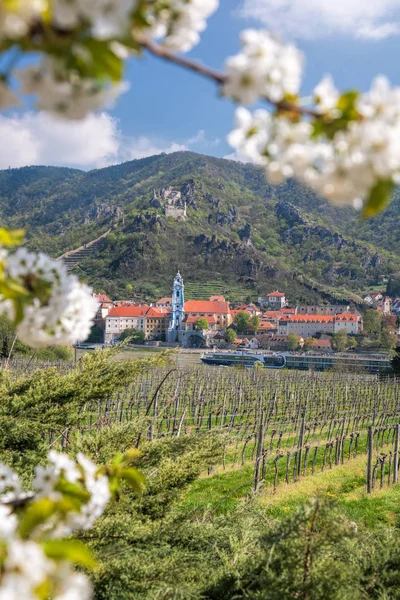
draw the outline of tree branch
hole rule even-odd
[[[226,75],[206,66],[185,57],[178,55],[166,48],[149,40],[141,41],[141,47],[146,50],[151,54],[166,61],[177,65],[181,67],[194,72],[208,79],[213,81],[220,86],[224,84],[227,80]],[[291,112],[300,115],[308,116],[321,119],[323,116],[314,110],[302,107],[292,102],[285,100],[276,103],[267,97],[263,97],[264,101],[273,106],[279,111]]]

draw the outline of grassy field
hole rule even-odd
[[[279,484],[274,494],[270,489],[258,492],[258,501],[264,506],[267,513],[273,517],[278,517],[295,512],[301,504],[313,497],[334,499],[347,517],[358,525],[370,528],[385,525],[400,526],[400,484],[388,486],[386,482],[382,490],[378,489],[371,495],[366,494],[365,483],[366,460],[365,455],[352,460],[347,463],[314,475],[301,477],[298,481],[289,485],[285,483]],[[179,507],[183,512],[202,513],[206,508],[214,513],[226,513],[235,508],[251,491],[253,470],[250,465],[242,469],[229,467],[225,471],[221,470],[209,476],[205,475],[196,481],[181,498]]]

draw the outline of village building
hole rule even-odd
[[[172,305],[172,297],[164,297],[157,301],[154,305],[157,308],[162,308],[171,309]]]
[[[110,343],[117,340],[123,331],[127,329],[134,329],[138,331],[145,331],[144,317],[150,307],[146,306],[116,306],[110,309],[106,318],[105,329],[105,343]]]
[[[96,315],[95,320],[104,320],[106,317],[109,311],[113,306],[113,302],[107,295],[103,294],[93,294],[93,298],[97,301],[98,305],[98,309]]]
[[[265,296],[258,296],[258,303],[262,308],[266,308],[270,307],[272,309],[278,310],[286,306],[286,299],[285,294],[277,290]]]
[[[200,317],[194,316],[189,316],[185,319],[184,324],[186,331],[193,331],[197,329],[196,324],[199,319],[199,318],[203,318],[207,320],[208,325],[208,329],[213,331],[218,329],[217,326],[217,321],[215,317],[216,316],[211,316],[207,315],[207,316]]]
[[[356,334],[362,332],[362,319],[359,314],[351,313],[342,313],[333,316],[315,315],[293,315],[284,317],[278,321],[278,335],[289,335],[289,333],[294,332],[303,338],[312,337],[319,333],[336,333],[340,330],[345,329],[348,334]]]
[[[161,340],[165,342],[170,322],[170,312],[166,309],[150,307],[140,320],[141,321],[139,329],[145,332],[145,340]]]
[[[289,351],[288,335],[275,335],[269,336],[263,340],[262,345],[265,349],[272,351]],[[298,336],[298,341],[300,347],[304,343],[304,339],[300,336]]]
[[[369,304],[374,305],[379,302],[383,299],[383,295],[382,292],[378,291],[372,291],[363,298],[365,302]]]
[[[232,322],[232,316],[229,304],[225,299],[221,300],[210,300],[206,301],[200,300],[188,300],[184,306],[184,310],[186,317],[186,322],[189,318],[192,322],[193,317],[196,321],[199,317],[214,318],[215,320],[216,329],[226,329]]]
[[[350,305],[338,304],[336,305],[300,305],[296,307],[295,313],[299,315],[316,315],[325,316],[334,315],[350,311]]]
[[[243,311],[248,313],[252,316],[260,316],[262,311],[254,304],[252,303],[249,304],[243,304],[237,307],[236,312],[238,312]]]
[[[324,353],[334,352],[333,351],[331,341],[327,339],[320,339],[316,340],[316,343],[313,349],[314,351],[318,351]]]

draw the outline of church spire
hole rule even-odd
[[[168,342],[177,342],[179,333],[182,329],[182,325],[184,317],[184,286],[182,277],[178,271],[173,282],[172,293],[172,303],[170,321],[168,331]]]

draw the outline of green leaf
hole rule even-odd
[[[394,185],[392,180],[379,180],[371,190],[369,197],[364,207],[362,215],[364,218],[368,218],[374,216],[383,210],[387,206],[390,201],[390,198]]]
[[[137,495],[141,495],[143,493],[145,481],[144,475],[141,472],[134,468],[127,468],[122,470],[121,474],[121,478],[126,481],[126,482]]]
[[[0,293],[6,298],[12,300],[21,296],[29,296],[29,293],[22,285],[10,278],[6,278],[6,279],[0,282]]]
[[[90,53],[91,57],[91,64],[87,65],[92,75],[100,79],[106,76],[114,82],[118,82],[121,81],[123,75],[124,63],[111,49],[109,42],[98,40],[92,38],[86,41],[84,45]]]
[[[19,533],[22,538],[28,538],[36,528],[46,522],[57,510],[57,504],[48,498],[42,498],[29,505],[23,516],[19,526]]]
[[[58,561],[65,560],[72,562],[73,564],[92,569],[96,567],[97,564],[90,550],[81,542],[77,540],[69,540],[49,540],[43,543],[43,548],[44,552],[48,558]]]
[[[337,107],[339,111],[339,117],[331,118],[321,116],[312,122],[313,130],[312,136],[315,138],[325,135],[328,139],[332,139],[338,131],[346,130],[352,121],[357,121],[360,117],[356,105],[359,94],[359,92],[355,90],[351,90],[344,93],[339,99]]]
[[[71,483],[65,480],[61,480],[57,483],[56,490],[60,492],[65,496],[72,500],[76,500],[82,503],[86,503],[90,498],[90,494],[84,489],[80,485]]]
[[[0,228],[0,245],[7,246],[15,246],[21,244],[23,241],[25,233],[22,229],[13,231],[8,229]]]
[[[133,463],[141,454],[141,453],[138,449],[132,448],[128,450],[123,454],[123,462],[127,465],[129,465]]]

